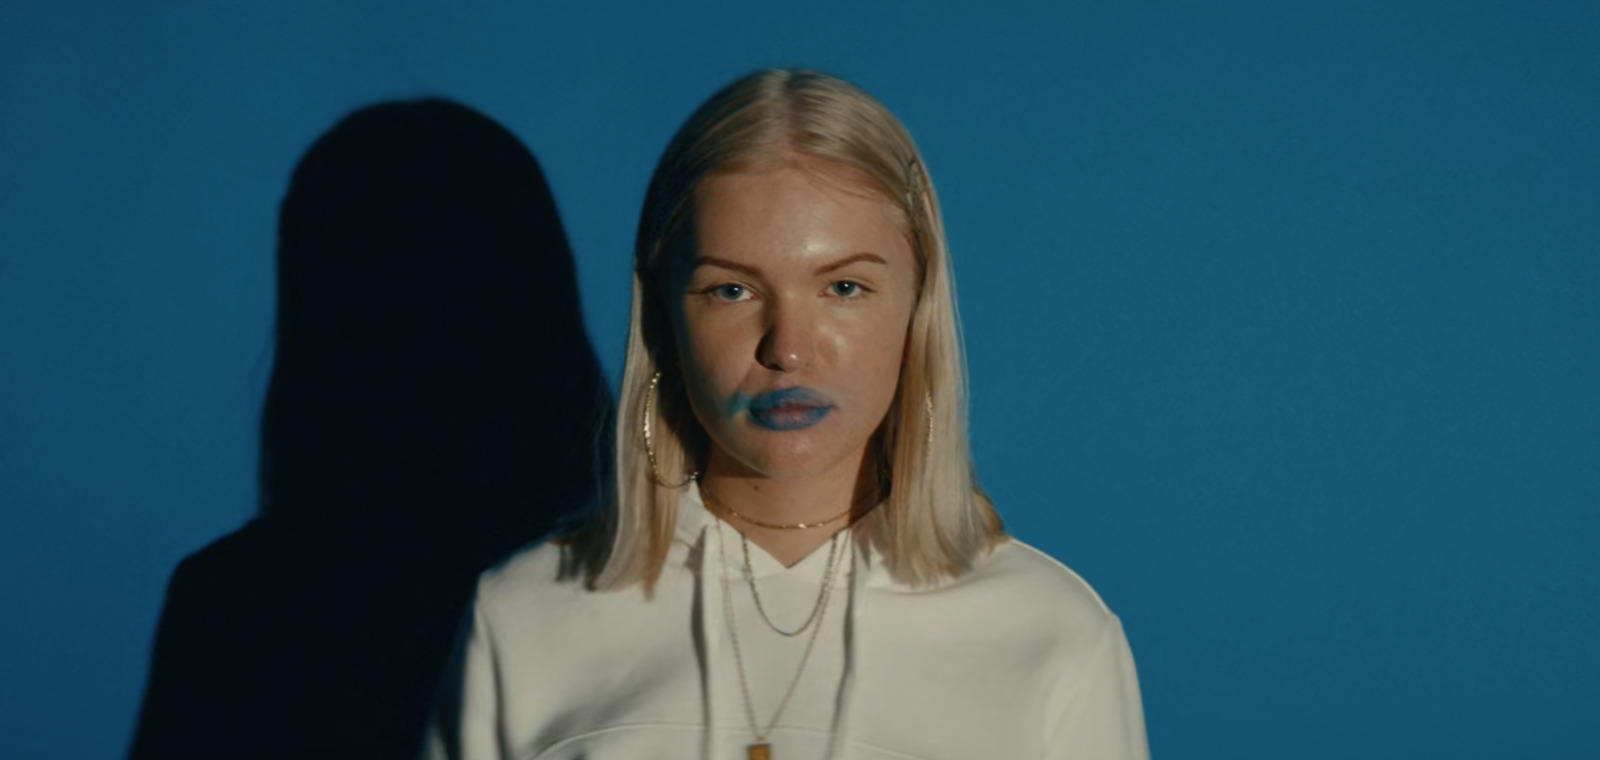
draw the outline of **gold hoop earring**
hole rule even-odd
[[[658,369],[653,375],[650,381],[642,415],[642,430],[644,443],[652,479],[657,485],[667,488],[682,488],[698,479],[699,471],[690,472],[682,482],[675,484],[668,483],[661,477],[653,447],[652,424],[658,385],[661,378],[661,373]]]
[[[930,391],[925,391],[925,406],[927,430],[926,442],[928,447],[932,446],[934,442],[934,406]]]

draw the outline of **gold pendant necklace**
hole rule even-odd
[[[840,535],[836,533],[830,540],[835,546],[830,551],[830,562],[824,577],[815,616],[815,624],[795,673],[771,720],[763,731],[757,722],[748,680],[743,663],[727,570],[728,565],[725,542],[722,535],[722,526],[718,524],[713,526],[716,531],[722,565],[720,569],[725,616],[728,620],[731,641],[749,727],[757,740],[747,746],[747,760],[772,760],[772,748],[768,738],[789,704],[811,655],[822,628],[822,622],[840,563],[836,545]]]

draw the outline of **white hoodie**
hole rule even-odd
[[[734,656],[726,605],[731,602],[755,719],[763,731],[800,665],[807,635],[783,638],[760,619],[743,567],[745,554],[737,532],[705,509],[693,485],[680,503],[675,542],[650,600],[637,588],[620,591],[587,591],[579,580],[558,580],[561,548],[546,543],[523,551],[484,575],[455,661],[446,676],[423,753],[428,760],[742,760],[755,741]],[[768,737],[774,760],[859,759],[865,760],[1074,758],[1143,760],[1148,754],[1134,664],[1119,621],[1079,576],[1041,552],[1012,539],[1001,544],[958,581],[920,591],[897,584],[873,555],[852,548],[842,560],[814,650],[801,672],[792,701]],[[750,562],[764,608],[778,627],[798,628],[816,603],[827,566],[828,544],[788,569],[751,543]]]

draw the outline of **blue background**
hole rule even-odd
[[[804,64],[844,75],[879,95],[918,137],[942,197],[958,270],[972,375],[975,448],[982,476],[1015,533],[1078,568],[1124,619],[1140,666],[1153,751],[1165,758],[1600,757],[1600,393],[1600,6],[1589,2],[1089,3],[813,2],[802,3],[37,3],[0,10],[0,732],[10,758],[88,758],[120,755],[131,733],[165,581],[176,561],[253,514],[256,421],[269,367],[275,215],[291,168],[314,139],[350,110],[381,99],[443,94],[479,109],[519,134],[544,164],[575,246],[589,331],[614,380],[623,350],[631,234],[649,170],[671,132],[703,96],[751,66]]]

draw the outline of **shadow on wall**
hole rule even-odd
[[[378,104],[350,115],[315,143],[300,162],[282,206],[279,229],[276,352],[261,433],[260,516],[181,562],[169,583],[132,757],[412,757],[418,748],[431,696],[477,574],[503,554],[541,535],[595,494],[596,433],[608,431],[613,406],[582,322],[574,263],[549,189],[534,156],[507,130],[473,110],[442,100]]]

